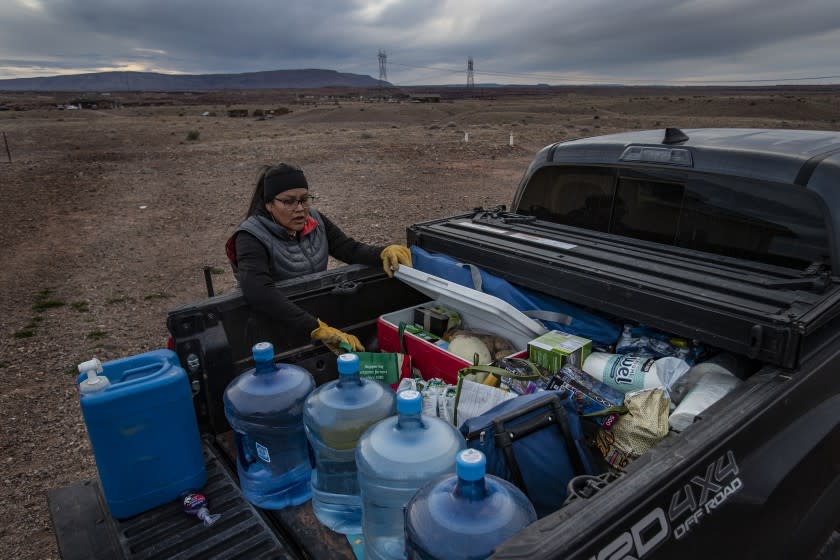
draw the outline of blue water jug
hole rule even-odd
[[[454,426],[436,417],[421,415],[423,396],[413,389],[398,392],[396,401],[397,415],[385,419],[370,427],[362,436],[356,449],[356,459],[362,502],[362,530],[364,537],[365,560],[394,559],[405,559],[405,538],[402,509],[421,486],[430,480],[454,472],[456,453],[466,447],[464,438]]]
[[[223,399],[226,419],[234,431],[237,454],[237,467],[243,495],[253,504],[262,508],[275,510],[300,504],[308,500],[311,495],[309,484],[311,469],[308,446],[303,427],[303,403],[316,384],[309,371],[294,365],[273,363],[274,349],[272,343],[260,342],[253,346],[252,351],[255,367],[236,377],[226,388]]]
[[[346,534],[358,534],[361,530],[361,503],[355,458],[355,448],[360,437],[369,426],[395,413],[395,396],[390,387],[376,381],[361,378],[359,372],[359,360],[357,355],[351,353],[338,356],[337,363],[339,378],[323,385],[311,393],[305,402],[304,421],[307,436],[314,452],[316,465],[311,478],[313,511],[320,522],[334,531]]]
[[[130,517],[176,499],[184,490],[202,487],[206,482],[205,464],[187,373],[180,367],[177,355],[170,350],[157,350],[100,364],[96,358],[79,366],[80,404],[91,443],[104,496],[112,516],[119,519]]]
[[[495,547],[537,519],[535,509],[524,494],[512,484],[492,475],[485,475],[486,459],[479,450],[467,449],[457,454],[455,475],[445,475],[424,485],[407,504],[405,512],[407,558],[421,558],[425,560],[475,560],[490,557]]]

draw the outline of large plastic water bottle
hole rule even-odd
[[[420,487],[431,479],[454,472],[456,453],[466,447],[464,438],[454,426],[436,417],[422,415],[423,397],[417,390],[403,390],[396,395],[397,415],[385,419],[370,427],[362,436],[356,449],[356,460],[362,500],[362,526],[366,560],[405,559],[405,545],[403,508]]]
[[[306,434],[314,452],[316,465],[311,477],[313,511],[320,522],[334,531],[346,534],[356,534],[361,532],[361,502],[355,457],[355,451],[358,440],[369,426],[395,413],[395,394],[389,387],[376,381],[361,378],[359,372],[359,360],[357,355],[350,353],[338,356],[337,366],[340,378],[323,385],[311,393],[306,400],[304,410],[304,422]]]
[[[489,557],[497,546],[537,519],[535,509],[524,494],[512,484],[492,475],[485,475],[486,459],[479,450],[468,449],[457,453],[456,473],[437,478],[424,485],[407,504],[405,512],[406,546],[408,558],[421,558],[425,560],[452,560],[481,559]]]
[[[252,347],[255,368],[241,374],[230,383],[224,393],[225,415],[235,434],[238,472],[243,495],[253,504],[264,509],[279,509],[303,503],[311,497],[309,485],[312,468],[303,423],[303,405],[306,398],[314,389],[315,383],[311,374],[303,368],[288,364],[275,364],[273,344],[261,342]]]

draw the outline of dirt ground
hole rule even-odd
[[[239,99],[238,107],[252,109],[287,105],[291,113],[264,120],[226,117],[226,104],[138,106],[112,110],[60,111],[50,105],[50,96],[17,96],[12,102],[31,102],[31,110],[1,112],[0,145],[0,373],[5,382],[0,397],[0,558],[42,559],[59,557],[45,497],[49,489],[97,476],[74,384],[76,364],[97,355],[103,361],[162,347],[165,343],[167,310],[204,297],[203,266],[213,266],[216,291],[234,289],[223,243],[243,217],[260,164],[283,161],[303,166],[320,208],[354,238],[371,243],[404,242],[406,225],[483,206],[508,203],[533,154],[544,145],[563,139],[637,129],[677,127],[745,127],[839,129],[840,101],[836,91],[768,90],[690,92],[608,88],[599,92],[467,99],[431,104],[344,101],[301,105]]]

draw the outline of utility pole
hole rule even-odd
[[[378,54],[379,66],[379,78],[381,94],[384,99],[384,85],[387,81],[387,68],[386,70],[387,56],[384,50],[380,49]]]
[[[474,80],[474,63],[473,58],[471,55],[468,59],[467,68],[467,88],[471,89],[475,87]]]

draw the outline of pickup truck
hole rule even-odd
[[[519,532],[495,550],[493,559],[577,558],[599,560],[663,558],[813,558],[840,524],[840,278],[833,273],[840,268],[840,133],[786,130],[724,129],[668,129],[630,132],[555,143],[539,150],[516,189],[510,208],[478,209],[471,213],[412,225],[407,229],[407,243],[480,267],[518,286],[552,296],[621,322],[641,324],[738,355],[751,365],[743,384],[705,411],[684,432],[670,432],[655,448],[629,464],[623,476],[605,478],[597,491],[578,498]],[[279,511],[260,511],[246,502],[238,491],[230,429],[223,414],[222,395],[227,383],[252,364],[249,351],[256,340],[272,341],[279,361],[305,366],[320,384],[337,377],[334,356],[325,347],[287,333],[247,306],[238,290],[215,297],[208,282],[208,298],[170,311],[167,322],[171,343],[190,379],[209,472],[206,492],[212,512],[223,513],[219,524],[207,530],[182,514],[177,504],[165,505],[127,520],[111,519],[95,479],[50,491],[49,502],[62,558],[354,558],[354,543],[318,525],[308,504]],[[380,315],[426,302],[427,296],[373,268],[346,266],[277,284],[294,301],[332,325],[357,335],[368,348],[377,348],[376,321]]]

